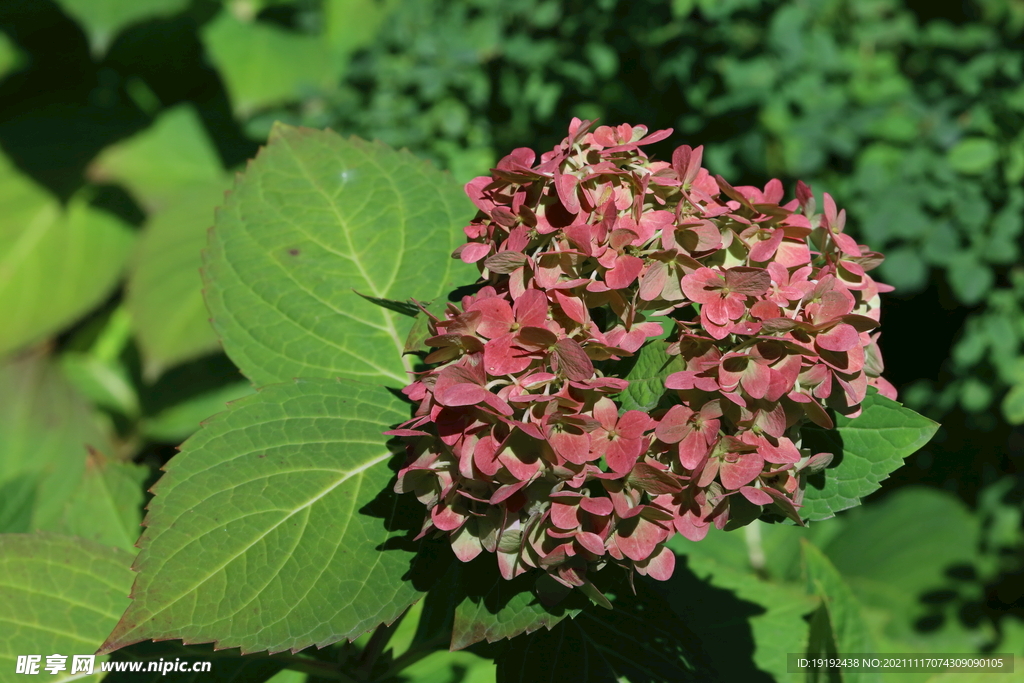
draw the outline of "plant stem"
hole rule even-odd
[[[746,543],[749,561],[751,566],[759,577],[766,578],[766,572],[765,568],[766,560],[762,543],[761,528],[759,520],[755,520],[744,528],[744,535]]]
[[[364,649],[359,661],[356,671],[360,679],[368,679],[378,658],[384,651],[390,639],[409,610],[405,610],[392,624],[382,624],[378,625]]]

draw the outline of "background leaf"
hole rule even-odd
[[[864,621],[858,602],[840,574],[821,551],[806,540],[802,545],[809,592],[818,596],[821,600],[831,633],[835,641],[836,653],[875,653],[876,649]],[[882,680],[878,672],[848,672],[843,672],[843,680],[852,683],[864,683]],[[808,656],[823,655],[826,651],[813,648],[814,635],[812,623],[811,648],[808,652]],[[819,680],[828,680],[823,676]]]
[[[41,675],[50,681],[70,681],[71,655],[93,653],[116,622],[121,611],[127,606],[132,577],[129,567],[132,555],[122,550],[75,538],[45,533],[31,534],[0,534],[0,664],[7,680],[14,674],[17,655],[34,654],[48,655],[56,653],[68,655],[67,670],[55,676],[41,670]]]
[[[393,485],[387,464],[393,455],[380,432],[409,416],[406,405],[382,388],[343,381],[304,380],[270,387],[237,402],[186,442],[155,487],[140,547],[132,604],[104,646],[106,652],[145,639],[181,638],[189,642],[216,642],[219,647],[241,647],[243,652],[295,650],[353,638],[384,621],[390,623],[423,594],[406,578],[413,557],[398,532],[385,528],[394,523],[395,498],[381,493]]]
[[[94,413],[49,360],[38,356],[29,356],[0,365],[0,532],[24,532],[58,523],[84,472],[88,446],[107,453],[112,452],[112,447],[98,425]]]
[[[59,516],[46,525],[46,529],[68,535],[87,539],[111,546],[119,547],[134,555],[137,551],[134,545],[141,533],[142,507],[145,495],[143,485],[150,473],[148,468],[130,463],[111,461],[98,452],[86,456],[85,470]]]
[[[0,299],[4,305],[4,324],[0,330],[0,356],[61,330],[102,301],[111,291],[119,279],[133,240],[130,228],[112,215],[91,207],[83,194],[75,195],[65,208],[20,172],[0,153]]]
[[[938,428],[938,424],[891,400],[871,391],[864,400],[862,414],[854,419],[836,416],[836,430],[828,432],[814,428],[805,428],[805,446],[816,452],[827,451],[836,454],[833,462],[823,473],[811,477],[806,485],[801,516],[810,520],[823,520],[834,516],[836,512],[858,505],[861,499],[879,488],[881,482],[894,470],[903,464],[903,460],[926,444]]]
[[[362,299],[353,289],[374,298],[430,300],[443,293],[443,283],[475,280],[472,268],[449,256],[462,239],[459,228],[472,217],[473,207],[455,181],[408,154],[353,138],[346,140],[333,133],[280,126],[238,183],[218,215],[206,257],[207,301],[227,354],[257,386],[296,377],[343,377],[398,386],[408,383],[407,366],[401,355],[412,320]]]
[[[129,25],[150,18],[172,15],[185,9],[189,4],[188,0],[56,0],[62,9],[85,28],[94,54],[102,54],[119,31]]]
[[[214,220],[214,208],[221,204],[230,182],[196,112],[189,106],[179,106],[164,113],[152,127],[107,149],[93,164],[89,172],[98,179],[117,181],[125,185],[150,214],[132,261],[127,290],[127,307],[131,315],[132,329],[143,352],[145,375],[150,378],[156,377],[166,368],[218,349],[219,345],[209,321],[209,313],[202,298],[201,253]]]

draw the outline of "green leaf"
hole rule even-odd
[[[1024,383],[1020,383],[1012,387],[1003,399],[1001,406],[1002,412],[1008,423],[1016,425],[1024,423]]]
[[[197,114],[191,107],[181,106],[164,113],[151,128],[106,150],[90,169],[93,177],[121,182],[150,213],[133,260],[127,290],[127,306],[131,316],[133,331],[143,352],[145,376],[154,378],[167,368],[218,349],[218,341],[209,321],[209,315],[202,297],[201,253],[214,220],[214,209],[221,203],[230,182]]]
[[[837,653],[875,653],[875,647],[861,613],[861,608],[849,587],[827,557],[810,542],[803,541],[803,553],[809,593],[819,596],[824,611],[819,612],[818,619],[828,619],[812,626],[827,628],[829,637],[833,639]],[[880,675],[876,672],[860,673],[844,672],[842,680],[848,683],[863,683],[880,680]],[[808,656],[825,654],[826,650],[814,647],[816,636],[812,631]]]
[[[243,119],[259,109],[299,99],[305,93],[328,85],[336,71],[333,56],[327,43],[318,36],[304,35],[267,22],[243,21],[226,10],[202,29],[202,40],[211,61],[224,81],[236,114]]]
[[[66,208],[27,178],[21,175],[7,159],[0,155],[0,302],[4,323],[0,331],[0,356],[60,331],[107,297],[118,282],[134,237],[129,227],[108,213],[90,207],[82,193],[73,196]]]
[[[979,520],[952,494],[928,488],[915,487],[899,489],[883,500],[850,512],[841,533],[836,534],[822,549],[862,603],[881,611],[886,635],[906,645],[908,651],[972,651],[983,644],[984,635],[974,630],[974,643],[963,628],[954,628],[959,621],[954,614],[949,614],[945,628],[923,633],[915,626],[918,620],[937,610],[920,600],[928,592],[957,589],[945,572],[955,567],[972,564],[976,559],[980,533]]]
[[[706,656],[700,651],[697,638],[665,603],[663,597],[648,585],[646,580],[638,580],[636,597],[625,593],[615,601],[613,610],[595,609],[584,610],[574,619],[563,620],[550,631],[542,630],[512,640],[503,654],[496,661],[498,683],[534,683],[565,681],[651,683],[660,682],[713,681],[718,679],[707,667]]]
[[[977,137],[970,137],[960,141],[947,152],[947,160],[951,167],[960,173],[969,174],[979,174],[991,168],[999,158],[999,150],[995,142],[987,138]]]
[[[116,411],[126,416],[134,417],[139,411],[138,397],[127,369],[123,364],[103,360],[93,355],[75,352],[61,354],[60,361],[62,369],[67,377],[82,394],[101,407]]]
[[[947,271],[949,283],[960,302],[968,306],[972,306],[980,302],[990,290],[994,283],[994,277],[993,270],[981,263],[974,254],[967,252],[960,252],[951,258]]]
[[[102,55],[118,32],[129,25],[148,19],[173,15],[184,10],[189,5],[189,0],[56,0],[65,13],[73,18],[85,28],[94,55]]]
[[[467,651],[457,651],[453,652],[441,650],[433,653],[401,671],[401,680],[417,683],[494,683],[496,679],[496,671],[494,661]]]
[[[574,618],[580,613],[580,595],[573,595],[551,608],[545,608],[532,590],[537,578],[532,572],[509,581],[502,578],[496,569],[493,556],[487,554],[483,561],[467,566],[457,582],[461,599],[455,606],[451,645],[451,650],[460,650],[479,641],[493,642],[536,631],[543,627],[549,630],[568,616]],[[462,570],[457,563],[455,570]]]
[[[215,642],[221,648],[240,647],[243,652],[294,650],[351,639],[381,623],[391,622],[423,594],[406,577],[422,578],[422,573],[410,570],[411,552],[394,527],[398,498],[389,492],[394,480],[387,463],[393,456],[380,432],[408,417],[407,405],[382,388],[339,380],[301,380],[273,386],[235,403],[186,442],[155,487],[140,546],[132,604],[103,647],[104,653],[146,639],[183,639],[190,643]]]
[[[343,377],[404,387],[410,367],[401,355],[412,320],[363,300],[352,289],[377,298],[430,300],[444,293],[445,283],[475,280],[475,271],[449,255],[464,239],[459,228],[470,220],[474,208],[451,178],[405,152],[353,138],[346,140],[331,132],[277,126],[259,156],[252,162],[219,212],[206,257],[207,302],[227,354],[257,386],[296,377]]]
[[[109,460],[96,451],[86,457],[85,470],[69,500],[65,504],[61,515],[46,526],[47,530],[96,541],[105,545],[115,546],[135,554],[135,544],[141,532],[142,508],[144,500],[143,485],[149,474],[149,469],[139,465]]]
[[[791,586],[761,580],[748,571],[723,563],[703,554],[703,541],[697,544],[686,541],[685,548],[692,551],[665,586],[666,599],[676,613],[693,628],[711,662],[710,667],[725,681],[757,680],[767,673],[780,683],[803,683],[802,675],[788,673],[787,653],[803,652],[808,631],[804,616],[815,607],[813,599]],[[738,538],[742,533],[730,532],[712,536]]]
[[[5,672],[5,680],[14,672],[18,655],[43,654],[40,671],[46,681],[69,681],[72,654],[92,654],[112,627],[127,604],[132,580],[131,563],[132,555],[118,548],[107,547],[90,541],[45,533],[29,534],[0,534],[0,670]],[[67,669],[56,676],[41,670],[46,663],[45,656],[54,653],[68,655]]]
[[[44,358],[29,356],[0,366],[0,532],[22,532],[45,527],[59,520],[66,502],[71,498],[85,470],[87,447],[110,453],[112,449],[107,438],[99,429],[92,409],[69,384],[58,368]]]
[[[831,518],[838,512],[858,505],[861,499],[879,488],[881,481],[903,464],[903,460],[924,446],[939,428],[938,424],[871,390],[862,403],[863,414],[854,419],[836,416],[836,429],[827,432],[816,428],[804,429],[805,446],[816,452],[830,451],[836,456],[827,470],[806,479],[803,503],[800,513],[805,520],[821,520]]]
[[[629,380],[629,387],[618,396],[623,410],[636,410],[649,411],[656,407],[666,391],[663,381],[672,373],[685,370],[685,364],[680,356],[669,356],[665,350],[666,344],[661,341],[655,340],[644,345],[638,352],[635,363],[623,379]]]
[[[171,406],[154,415],[143,420],[141,426],[142,433],[150,439],[172,443],[180,442],[198,430],[202,422],[223,411],[230,402],[252,394],[254,390],[248,381],[234,383],[202,393]]]
[[[11,71],[18,67],[23,62],[23,55],[13,42],[9,39],[5,33],[0,33],[0,78],[4,77]]]

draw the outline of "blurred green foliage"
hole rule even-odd
[[[676,129],[653,153],[664,159],[676,144],[704,145],[709,170],[752,185],[779,176],[790,189],[797,178],[833,195],[850,213],[850,231],[888,257],[879,274],[897,290],[884,300],[882,348],[903,402],[946,424],[935,443],[912,459],[862,511],[804,532],[767,526],[761,539],[734,535],[691,554],[690,570],[701,577],[728,589],[750,599],[800,590],[798,537],[812,539],[849,585],[875,642],[930,650],[1024,649],[1024,478],[1024,260],[1024,0],[968,0],[961,6],[912,0],[97,0],[5,0],[0,3],[0,233],[0,395],[32,395],[31,402],[0,401],[0,533],[46,529],[128,546],[143,471],[128,463],[160,466],[203,419],[251,390],[217,347],[202,300],[199,251],[233,171],[254,154],[275,120],[339,131],[411,149],[466,182],[515,147],[549,148],[561,139],[571,116]],[[493,670],[467,655],[423,659],[416,680],[487,680]],[[771,632],[776,607],[763,597],[764,622],[753,621],[755,639]],[[89,455],[62,443],[57,432],[74,436],[102,453]],[[928,492],[896,486],[924,483],[958,494]],[[87,231],[96,255],[74,247]],[[77,487],[57,475],[83,474]]]

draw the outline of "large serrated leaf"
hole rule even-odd
[[[209,313],[203,300],[200,273],[201,253],[214,220],[214,209],[221,204],[230,182],[197,114],[188,106],[179,106],[164,113],[152,127],[105,150],[90,168],[90,174],[100,179],[117,181],[129,188],[134,197],[147,209],[148,217],[131,265],[126,300],[133,331],[141,348],[147,377],[153,378],[169,367],[218,349],[218,340],[209,322]]]
[[[863,497],[877,490],[890,473],[902,465],[905,458],[917,451],[931,439],[939,425],[931,420],[871,390],[863,402],[863,413],[854,419],[837,416],[835,430],[825,431],[814,428],[805,429],[805,446],[815,451],[827,451],[836,454],[832,464],[822,473],[810,477],[807,481],[800,515],[805,519],[820,520],[831,518],[838,512],[858,505]]]
[[[300,377],[340,377],[398,386],[408,384],[408,367],[401,357],[412,319],[367,302],[352,290],[377,298],[430,300],[443,293],[444,283],[475,280],[474,270],[449,255],[464,238],[459,228],[471,218],[474,209],[452,178],[405,152],[353,138],[346,140],[333,133],[278,125],[266,146],[240,179],[219,212],[206,255],[207,301],[226,352],[256,385]]]
[[[559,604],[549,608],[542,605],[532,589],[537,577],[533,572],[509,581],[502,578],[497,572],[493,556],[488,554],[479,562],[468,566],[461,574],[454,613],[451,644],[451,650],[459,650],[481,641],[492,642],[534,632],[543,627],[549,630],[565,618],[577,616],[580,612],[580,601],[587,602],[577,591]],[[454,568],[462,570],[458,563]]]
[[[19,173],[6,158],[0,155],[0,311],[4,322],[0,329],[0,356],[60,331],[103,300],[116,285],[127,259],[134,238],[130,228],[112,215],[91,207],[83,194],[77,194],[64,209],[58,201]]]
[[[301,380],[269,387],[237,402],[202,428],[165,467],[166,473],[154,488],[135,570],[139,573],[131,595],[135,599],[103,647],[104,653],[146,639],[180,638],[189,643],[216,642],[219,648],[240,647],[243,652],[295,650],[353,638],[382,622],[391,622],[423,594],[409,581],[421,578],[409,569],[413,555],[392,523],[398,498],[380,494],[392,484],[388,461],[393,457],[381,431],[408,417],[407,406],[382,388],[341,380]]]
[[[0,534],[0,668],[6,681],[14,673],[18,655],[44,655],[40,668],[46,664],[45,655],[57,653],[68,656],[67,669],[55,675],[40,670],[46,681],[63,681],[81,679],[81,675],[70,676],[72,654],[90,655],[94,652],[127,604],[133,574],[129,571],[132,555],[122,550],[75,538],[46,533],[32,534]]]
[[[66,503],[73,495],[84,473],[88,446],[107,453],[112,450],[108,439],[100,430],[90,406],[77,393],[54,364],[45,358],[30,356],[0,366],[0,532],[20,532],[49,527],[59,523]]]
[[[637,596],[623,594],[615,601],[613,610],[593,609],[585,610],[574,619],[563,620],[550,631],[542,630],[513,639],[506,650],[497,660],[497,682],[502,683],[532,683],[572,681],[587,681],[593,683],[651,683],[700,681],[711,682],[720,680],[707,666],[706,656],[700,651],[697,638],[665,603],[662,597],[642,580],[637,580]]]

